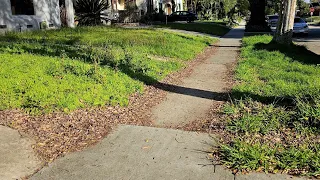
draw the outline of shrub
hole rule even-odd
[[[109,1],[105,0],[77,0],[76,2],[75,9],[76,15],[80,26],[87,26],[98,25],[102,24],[103,16],[106,15],[104,11],[106,11],[109,7]]]

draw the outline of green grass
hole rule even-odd
[[[226,34],[226,33],[230,31],[230,28],[226,26],[215,23],[205,23],[201,22],[203,23],[168,23],[166,26],[165,24],[157,26],[160,27],[174,29],[184,30],[188,31],[192,31],[209,34],[213,35],[222,36]]]
[[[294,45],[287,47],[281,46],[272,42],[272,36],[255,36],[244,38],[241,53],[241,59],[236,70],[237,85],[233,89],[233,101],[225,105],[223,112],[227,115],[226,122],[227,140],[221,145],[221,154],[222,162],[229,167],[241,171],[252,171],[277,172],[281,171],[293,174],[316,176],[320,175],[320,98],[320,67],[317,65],[320,60],[320,56],[309,51],[305,47]]]
[[[165,32],[160,30],[148,29],[140,30],[126,29],[111,27],[80,27],[82,28],[16,33],[9,33],[4,36],[0,36],[0,82],[0,110],[18,108],[31,112],[50,112],[54,110],[61,110],[68,111],[80,108],[96,106],[113,105],[127,106],[130,95],[137,92],[143,93],[143,84],[152,84],[162,79],[172,72],[178,70],[185,65],[187,61],[192,59],[207,46],[216,40],[208,37],[202,37]]]
[[[195,22],[205,23],[209,23],[221,25],[226,26],[228,25],[228,22],[222,19],[220,20],[200,20]]]
[[[254,36],[256,37],[244,38],[243,41],[243,45],[241,57],[246,60],[241,61],[236,71],[236,79],[242,82],[233,89],[234,93],[244,94],[245,93],[252,96],[261,97],[260,101],[264,99],[275,100],[285,98],[291,99],[297,96],[303,96],[316,95],[320,94],[320,68],[316,65],[320,63],[319,56],[300,46],[282,47],[278,45],[270,43],[272,39],[272,36]]]
[[[118,104],[123,105],[128,105],[128,96],[135,92],[142,92],[143,88],[141,82],[133,80],[125,74],[120,72],[116,72],[108,68],[99,67],[95,69],[94,65],[68,59],[63,59],[27,54],[11,54],[5,53],[1,55],[0,68],[0,78],[2,83],[0,85],[0,97],[2,100],[0,103],[0,109],[23,108],[29,111],[36,110],[43,110],[62,109],[66,111],[73,110],[77,108],[92,106],[102,106],[108,104],[114,105]]]
[[[312,18],[310,17],[306,18],[306,21],[309,23],[319,23],[320,21],[320,16],[313,16]]]

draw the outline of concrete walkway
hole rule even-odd
[[[217,145],[213,138],[207,134],[162,128],[133,126],[124,125],[126,126],[120,126],[112,133],[98,144],[81,152],[72,153],[53,162],[33,176],[31,179],[36,180],[50,179],[55,180],[65,179],[72,180],[77,180],[81,179],[90,180],[103,180],[107,179],[114,180],[147,180],[151,179],[158,180],[166,179],[179,180],[234,180],[257,179],[261,180],[274,179],[296,179],[290,176],[278,174],[277,175],[253,173],[249,175],[240,175],[234,176],[231,171],[208,160],[206,151],[210,150],[213,145]],[[219,45],[219,49],[216,55],[210,58],[204,63],[198,66],[190,77],[186,79],[177,92],[168,94],[167,100],[162,103],[153,110],[157,125],[186,123],[203,115],[214,101],[219,101],[218,97],[219,93],[223,93],[226,86],[223,81],[223,76],[226,72],[226,65],[236,61],[237,54],[240,44],[240,40],[243,35],[244,27],[240,27],[233,30],[222,39]]]
[[[32,174],[36,169],[41,167],[41,162],[36,156],[31,146],[34,142],[27,138],[20,135],[18,131],[8,128],[9,127],[0,126],[0,179],[7,180],[19,179],[20,178]]]
[[[193,72],[188,78],[184,79],[182,84],[177,89],[174,93],[169,93],[164,101],[157,106],[153,108],[152,113],[154,122],[158,127],[167,126],[183,125],[200,118],[204,117],[212,105],[213,101],[222,101],[221,97],[226,94],[227,83],[225,79],[227,75],[228,71],[227,65],[233,63],[237,60],[238,53],[240,49],[241,41],[244,34],[244,26],[241,26],[232,30],[220,40],[220,41],[217,45],[219,48],[215,55],[209,58],[202,64],[194,68]]]
[[[261,180],[278,179],[291,179],[291,176],[281,175],[270,175],[253,173],[248,176],[240,175],[235,177],[230,171],[220,166],[214,166],[207,158],[207,154],[202,151],[206,151],[214,144],[214,140],[207,134],[202,134],[169,129],[148,127],[132,126],[119,126],[116,131],[111,134],[96,146],[89,148],[84,151],[70,154],[55,161],[47,167],[44,168],[30,179],[33,180],[108,180],[202,180],[246,180],[257,179]]]

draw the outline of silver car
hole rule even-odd
[[[309,31],[309,29],[308,25],[302,18],[296,17],[294,21],[294,24],[293,33],[297,33],[295,34],[301,33],[305,35],[308,35]]]
[[[274,30],[275,32],[277,25],[277,24],[279,17],[278,15],[269,15],[268,17],[267,15],[267,20],[268,24],[273,32]]]
[[[301,18],[300,17],[296,17],[294,20],[294,22],[293,33],[297,34],[301,34],[308,35],[309,31],[309,28],[307,23]],[[277,15],[271,15],[273,16],[268,16],[268,23],[272,31],[276,31],[278,20],[279,16]]]

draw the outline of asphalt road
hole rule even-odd
[[[295,35],[294,40],[296,42],[299,44],[307,46],[309,50],[310,50],[319,55],[320,55],[320,26],[314,26],[310,25],[310,27],[309,36],[305,37],[303,36]]]

